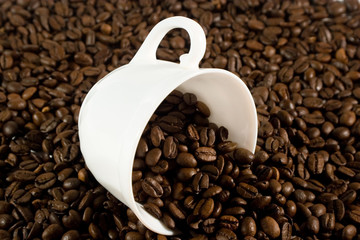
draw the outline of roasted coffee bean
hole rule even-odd
[[[215,141],[215,133],[214,129],[210,128],[207,128],[205,127],[201,129],[199,136],[200,143],[204,146],[208,146],[210,147],[214,145]]]
[[[235,142],[229,141],[225,141],[223,142],[218,144],[217,147],[218,150],[224,153],[228,153],[234,151],[236,149],[237,145]]]
[[[358,210],[352,210],[348,212],[348,216],[351,221],[356,224],[359,224],[360,222],[360,211]]]
[[[80,214],[76,211],[71,209],[68,214],[63,216],[62,218],[62,222],[65,227],[70,228],[76,228],[80,227],[81,222],[81,218]],[[88,213],[88,211],[85,212]],[[87,220],[86,217],[85,219]]]
[[[216,150],[212,148],[208,147],[198,147],[195,151],[195,157],[201,161],[207,162],[211,162],[215,161],[217,157]]]
[[[208,165],[203,165],[201,168],[201,170],[202,172],[207,174],[211,180],[215,181],[218,177],[220,173],[218,168],[213,165],[210,165],[206,164]]]
[[[36,177],[35,173],[31,171],[25,170],[18,170],[13,173],[15,181],[16,180],[22,182],[34,180]]]
[[[352,239],[356,236],[357,232],[357,228],[353,225],[347,225],[342,231],[342,239]]]
[[[209,187],[209,177],[208,175],[201,172],[198,172],[193,178],[192,185],[192,189],[196,192],[200,192],[200,190],[204,189],[208,189]]]
[[[174,116],[168,115],[163,117],[159,120],[159,126],[166,131],[170,132],[171,133],[176,133],[182,130],[184,123],[178,118]]]
[[[179,180],[185,182],[191,180],[191,179],[197,172],[195,168],[180,168],[177,173],[177,175],[176,175]]]
[[[216,233],[216,239],[219,240],[225,239],[228,240],[236,240],[237,238],[236,234],[232,231],[230,229],[224,228],[219,229]]]
[[[162,187],[155,179],[151,178],[145,178],[141,183],[142,188],[145,193],[152,197],[161,197],[163,193],[163,189]]]
[[[306,229],[312,234],[317,234],[319,232],[320,228],[320,224],[318,218],[314,216],[309,216],[306,222]]]
[[[130,232],[127,232],[124,239],[129,240],[143,240],[144,238],[144,236],[138,232],[132,231],[128,231]]]
[[[256,235],[257,229],[256,224],[253,218],[251,217],[246,217],[241,221],[240,230],[241,234],[244,236],[250,236],[254,237]]]
[[[219,186],[214,185],[214,186],[209,187],[205,192],[204,191],[202,195],[205,199],[206,198],[212,197],[222,192],[222,188]]]
[[[145,139],[141,138],[138,144],[135,156],[141,158],[145,157],[146,154],[148,150],[148,146]]]
[[[156,205],[152,203],[145,203],[144,206],[145,210],[149,212],[150,214],[159,219],[162,217],[162,213],[159,207]]]
[[[310,171],[314,174],[321,174],[324,168],[325,162],[325,161],[322,155],[313,153],[313,154],[310,155],[308,161],[308,167]]]
[[[165,140],[163,148],[163,153],[164,157],[171,159],[175,158],[177,153],[177,142],[175,138],[171,136],[170,136],[165,139]]]
[[[334,213],[335,217],[338,221],[341,221],[345,215],[345,206],[343,202],[339,199],[334,199],[336,200],[329,201],[327,206],[327,210]]]
[[[179,207],[175,205],[177,204],[175,204],[171,202],[170,202],[168,206],[168,208],[173,217],[177,219],[185,219],[185,216],[182,210],[178,208]]]
[[[202,228],[205,233],[209,234],[214,233],[214,232],[216,228],[216,219],[214,218],[209,218],[205,220],[202,224]]]
[[[184,102],[188,105],[195,105],[197,103],[197,99],[196,95],[195,95],[191,93],[185,93],[183,96],[183,98]]]
[[[285,222],[281,228],[281,238],[282,240],[286,240],[291,239],[292,233],[292,227],[290,223],[286,222]]]
[[[56,175],[54,173],[50,172],[48,173],[44,173],[36,177],[35,182],[35,186],[41,189],[47,189],[54,185],[56,181]]]
[[[190,139],[194,141],[198,141],[200,138],[199,134],[196,128],[193,124],[189,124],[187,128],[187,132],[186,130],[187,135]]]
[[[171,229],[174,229],[175,227],[175,220],[174,222],[173,218],[171,218],[169,214],[165,213],[164,212],[162,220],[166,225],[168,227]]]
[[[325,230],[326,231],[332,231],[335,227],[335,215],[332,213],[326,213],[319,217],[321,229]]]
[[[166,138],[164,138],[164,134],[163,132],[159,126],[154,126],[151,130],[150,138],[153,145],[153,146],[158,147],[160,146],[161,142],[162,141]]]
[[[152,167],[156,165],[159,161],[162,154],[162,152],[159,148],[155,148],[153,149],[152,149],[146,154],[145,161],[147,165]]]
[[[60,239],[60,236],[61,238],[63,232],[63,228],[58,224],[51,224],[46,228],[42,234],[42,239]]]
[[[78,230],[70,230],[68,231],[62,235],[62,236],[61,240],[75,240],[80,238],[80,234],[79,234]]]
[[[208,199],[203,199],[199,201],[197,205],[195,207],[193,214],[202,218],[203,219],[205,219],[209,217],[212,213],[214,209],[214,200],[211,198],[206,198]]]
[[[252,199],[256,197],[258,193],[258,190],[253,186],[246,183],[240,183],[236,188],[237,193],[242,197],[248,199]]]
[[[75,189],[79,188],[79,187],[81,183],[79,179],[77,178],[70,178],[66,179],[63,183],[63,188],[66,190]]]
[[[239,227],[239,223],[238,219],[233,216],[228,215],[224,215],[220,217],[219,222],[219,226],[222,227],[227,228],[233,231],[237,231],[235,230]]]
[[[326,209],[325,205],[321,204],[315,204],[311,206],[310,205],[309,209],[315,217],[319,217],[326,213]]]
[[[280,228],[277,222],[271,217],[270,216],[266,216],[260,220],[261,227],[264,232],[265,233],[271,237],[271,238],[275,238],[279,237],[281,233]]]
[[[184,153],[179,153],[176,159],[176,161],[180,166],[185,167],[195,167],[197,166],[197,162],[194,156],[190,153],[182,152]]]
[[[239,148],[235,150],[234,155],[235,160],[240,164],[250,164],[253,160],[254,162],[255,156],[251,152],[246,149],[242,148]]]

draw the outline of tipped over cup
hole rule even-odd
[[[130,63],[112,71],[94,85],[85,98],[79,114],[79,134],[81,151],[83,155],[87,166],[97,181],[105,187],[109,192],[131,209],[141,222],[149,229],[159,234],[172,235],[177,231],[168,228],[160,221],[147,212],[142,205],[135,201],[132,188],[132,170],[136,150],[143,131],[151,116],[162,101],[175,89],[185,92],[190,92],[196,95],[198,99],[209,106],[211,113],[209,120],[214,123],[224,125],[229,131],[229,140],[236,142],[238,146],[254,152],[257,139],[257,118],[255,105],[252,97],[247,87],[242,80],[230,72],[220,69],[209,68],[205,69],[199,68],[199,63],[204,55],[206,47],[206,40],[204,32],[200,25],[193,20],[183,17],[171,17],[160,22],[153,28]],[[162,39],[166,33],[175,28],[183,28],[188,32],[190,39],[190,52],[180,57],[180,64],[156,59],[156,51]]]

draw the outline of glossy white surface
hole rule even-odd
[[[114,70],[94,85],[87,95],[81,107],[79,118],[79,133],[81,150],[88,167],[99,183],[130,208],[143,223],[146,227],[159,234],[172,235],[173,231],[167,228],[158,220],[146,212],[140,204],[136,203],[133,197],[131,176],[135,151],[143,130],[149,119],[157,107],[169,93],[175,89],[196,94],[199,100],[205,102],[211,110],[211,121],[228,128],[230,140],[237,142],[239,146],[254,151],[257,137],[257,116],[254,102],[246,85],[235,75],[227,71],[219,69],[199,69],[198,65],[205,52],[206,40],[202,28],[194,21],[184,17],[172,17],[162,21],[154,27],[133,59],[129,64]],[[158,45],[167,32],[175,28],[183,28],[189,33],[191,44],[189,53],[180,57],[180,64],[157,60],[155,55]]]

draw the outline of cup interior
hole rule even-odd
[[[239,147],[245,148],[253,152],[255,151],[257,136],[257,118],[255,105],[246,85],[235,75],[223,70],[215,69],[201,69],[197,74],[187,79],[175,89],[184,93],[189,92],[195,94],[199,100],[205,103],[209,108],[211,112],[209,120],[217,125],[226,127],[229,131],[229,140],[236,142]],[[167,229],[160,221],[152,216],[145,210],[141,204],[135,203],[138,213],[142,215],[141,219],[144,221],[144,225],[158,230],[162,233],[167,235],[171,234],[171,230]]]
[[[215,69],[207,69],[200,74],[191,78],[180,85],[177,89],[183,92],[190,92],[195,94],[198,98],[198,100],[203,101],[209,108],[211,112],[209,120],[217,125],[226,127],[229,131],[229,140],[236,142],[239,147],[245,148],[253,152],[255,151],[257,136],[257,117],[256,108],[252,97],[246,85],[236,76],[226,71]]]

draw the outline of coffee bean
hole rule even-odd
[[[14,179],[19,181],[23,181],[22,182],[34,180],[36,177],[35,173],[30,171],[24,170],[18,170],[14,172]]]
[[[187,130],[187,134],[190,139],[194,141],[198,141],[200,138],[199,134],[197,130],[193,124],[189,124],[191,125],[188,125]]]
[[[308,163],[308,167],[310,171],[314,174],[321,174],[324,168],[325,162],[325,161],[322,155],[316,154],[312,154],[309,156]]]
[[[162,220],[166,225],[168,227],[171,229],[174,229],[175,227],[175,220],[174,222],[173,218],[171,218],[169,214],[165,213],[164,212]]]
[[[146,153],[148,150],[148,146],[145,139],[141,138],[138,144],[136,152],[136,157],[142,158],[145,157]]]
[[[60,236],[61,238],[63,232],[63,228],[58,224],[51,224],[46,228],[42,234],[42,239],[60,239]]]
[[[201,101],[197,101],[196,104],[196,106],[199,111],[203,116],[208,117],[210,116],[210,110],[208,106],[204,103]]]
[[[332,231],[335,227],[335,215],[332,213],[326,213],[319,217],[321,229],[324,229],[326,231]]]
[[[61,201],[54,200],[50,200],[48,203],[49,208],[55,212],[63,212],[68,209],[69,205]]]
[[[165,139],[164,136],[164,134],[159,126],[155,126],[151,129],[151,133],[150,135],[151,141],[153,145],[153,146],[158,147],[160,146],[162,140],[163,141]]]
[[[7,214],[0,214],[0,228],[3,229],[8,229],[11,225],[14,220],[14,219],[11,215]]]
[[[195,168],[180,168],[177,174],[177,177],[180,181],[184,181],[185,182],[190,180],[197,172]]]
[[[68,204],[73,202],[78,199],[78,198],[80,194],[78,190],[72,189],[67,191],[63,194],[62,199],[65,203],[69,203]]]
[[[167,131],[171,133],[176,133],[182,130],[183,126],[183,122],[178,118],[174,116],[167,115],[159,119],[159,126],[166,131]]]
[[[79,187],[81,183],[79,179],[77,178],[70,178],[66,179],[63,183],[63,188],[67,190],[74,189],[80,188]]]
[[[206,174],[201,173],[203,172],[198,172],[193,178],[192,185],[192,189],[197,192],[201,192],[199,191],[203,189],[208,189],[209,187],[209,176]]]
[[[54,185],[56,181],[56,175],[54,173],[50,172],[48,173],[44,173],[40,175],[35,178],[35,186],[41,189],[47,189]]]
[[[216,240],[224,240],[222,239],[231,240],[236,240],[237,238],[236,234],[232,231],[230,229],[224,228],[219,229],[216,233]]]
[[[163,193],[163,189],[161,185],[155,180],[152,178],[145,178],[141,183],[142,188],[144,192],[148,194],[149,196],[154,197],[161,197]]]
[[[156,205],[152,203],[145,203],[144,206],[145,210],[149,212],[150,214],[159,219],[162,217],[162,213],[159,207]]]
[[[197,101],[197,99],[196,95],[195,95],[191,93],[185,93],[183,96],[183,98],[184,102],[188,105],[195,105]]]
[[[199,203],[195,206],[194,213],[193,213],[196,217],[197,215],[199,216],[203,219],[205,219],[209,217],[212,213],[214,209],[214,200],[211,198],[206,198],[208,199],[203,199],[199,201]]]
[[[281,233],[280,228],[278,224],[272,217],[266,216],[260,220],[261,227],[264,232],[272,238],[276,238],[280,236]]]
[[[245,209],[243,207],[237,206],[235,207],[226,208],[223,212],[223,214],[230,215],[243,215],[245,213]]]
[[[360,211],[358,210],[353,210],[349,212],[348,215],[349,219],[354,223],[356,224],[360,223]]]
[[[170,136],[166,138],[164,143],[163,150],[164,157],[171,159],[175,158],[177,153],[177,142],[175,138],[171,136]]]
[[[347,225],[342,231],[342,239],[353,239],[357,233],[357,228],[353,225]]]
[[[292,231],[292,227],[290,223],[286,222],[286,224],[285,222],[281,228],[281,238],[282,240],[291,239]]]
[[[202,196],[205,198],[213,197],[214,196],[221,193],[222,192],[222,188],[219,186],[214,185],[214,186],[209,187],[205,192],[203,192]]]
[[[154,166],[159,162],[162,152],[159,148],[155,148],[153,149],[152,149],[146,154],[145,161],[147,165],[152,167],[153,166]]]
[[[313,234],[317,234],[319,232],[320,228],[320,224],[318,218],[314,216],[310,216],[307,220],[306,224],[306,228],[309,232]]]
[[[170,202],[168,206],[168,208],[173,217],[177,219],[185,219],[185,216],[181,209],[178,208],[175,203]]]
[[[202,228],[205,233],[210,234],[214,233],[214,232],[216,228],[216,219],[214,218],[209,218],[205,220],[202,224]]]
[[[62,236],[61,240],[75,240],[80,238],[80,235],[78,231],[76,230],[70,230],[68,231],[62,235]]]
[[[180,166],[187,167],[196,167],[197,163],[197,162],[194,156],[190,153],[189,153],[183,152],[185,153],[179,153],[176,159],[176,161]]]
[[[251,152],[246,149],[242,148],[239,148],[235,150],[234,155],[235,160],[240,164],[250,164],[253,160],[254,162],[255,156]]]
[[[253,186],[246,183],[240,183],[236,188],[237,193],[243,198],[252,199],[256,197],[258,193],[258,190]]]
[[[134,231],[129,231],[131,232],[127,232],[124,239],[129,240],[143,240],[144,238],[144,236],[139,233]]]
[[[217,149],[222,152],[225,153],[233,152],[236,149],[237,145],[235,142],[230,141],[226,141],[221,143],[220,143],[217,145]]]
[[[216,150],[212,148],[208,147],[198,147],[195,151],[195,157],[201,161],[208,162],[212,162],[216,160]]]
[[[219,174],[219,169],[213,165],[203,165],[201,168],[201,170],[202,172],[207,174],[211,180],[215,181],[218,177],[220,173]]]
[[[240,231],[243,236],[250,236],[254,237],[257,231],[256,223],[252,217],[246,217],[241,221],[240,230]]]
[[[81,218],[80,214],[76,211],[72,209],[70,209],[68,215],[64,215],[62,218],[62,222],[65,227],[70,228],[76,228],[80,227],[81,222]],[[86,218],[85,216],[85,220],[87,220]],[[88,213],[88,211],[85,212]]]

